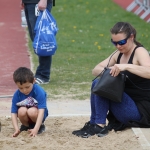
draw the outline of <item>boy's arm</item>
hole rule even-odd
[[[38,109],[38,115],[36,123],[34,128],[28,131],[32,132],[30,134],[30,136],[36,136],[40,127],[41,126],[44,115],[44,111],[46,110],[42,109]]]
[[[14,135],[13,133],[13,137],[15,137],[19,135],[20,131],[18,126],[17,115],[16,113],[11,113],[12,123],[15,130]]]

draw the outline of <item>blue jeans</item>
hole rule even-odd
[[[39,60],[39,66],[37,68],[35,75],[36,78],[39,78],[45,81],[49,81],[50,79],[50,73],[52,60],[52,56],[38,56]],[[35,15],[35,5],[37,4],[33,4],[33,3],[31,4],[25,4],[25,13],[28,26],[29,34],[32,41],[33,42],[35,36],[34,29],[36,23],[37,17]],[[48,3],[47,8],[50,12],[52,8],[52,3]]]
[[[129,120],[130,121],[134,120],[135,121],[139,121],[141,119],[141,115],[134,101],[125,93],[123,95],[122,102],[118,103],[119,102],[114,102],[110,100],[94,94],[91,94],[91,116],[90,123],[93,124],[106,124],[106,120],[108,111],[111,110],[111,111],[118,121],[119,121],[124,124],[127,124]],[[97,81],[96,79],[93,83],[91,88],[93,88]]]

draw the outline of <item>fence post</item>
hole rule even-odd
[[[144,12],[140,17],[141,19],[145,19],[150,13],[150,0],[135,0],[125,9],[130,12],[131,11],[133,11],[137,6],[138,8],[133,12],[137,15],[138,15],[142,12],[144,11]],[[146,21],[149,22],[150,22],[150,18]]]
[[[146,18],[150,13],[150,0],[145,0],[144,5],[145,3],[146,11],[139,17],[142,19]]]
[[[126,9],[126,10],[130,12],[131,11],[138,5],[136,1],[136,0],[132,2]]]

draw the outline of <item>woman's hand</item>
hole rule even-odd
[[[116,77],[120,72],[126,70],[126,68],[127,64],[116,64],[113,66],[108,68],[112,70],[110,72],[111,76],[112,76]]]

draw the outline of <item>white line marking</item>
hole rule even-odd
[[[134,133],[138,138],[141,145],[143,149],[145,149],[149,148],[150,150],[150,144],[144,135],[140,128],[132,128],[132,129]]]
[[[0,98],[12,98],[14,96],[12,95],[0,95]]]
[[[47,117],[68,117],[81,116],[90,116],[90,114],[52,114]]]

